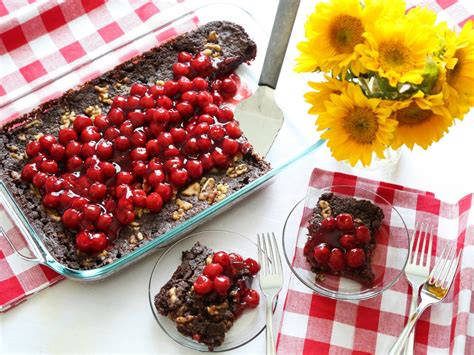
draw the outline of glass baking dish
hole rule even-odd
[[[292,85],[278,85],[276,92],[276,97],[285,115],[285,122],[266,158],[272,165],[272,170],[243,188],[185,221],[176,227],[109,264],[92,270],[80,270],[69,268],[55,260],[42,242],[41,235],[32,225],[4,183],[0,179],[0,201],[27,241],[33,257],[23,255],[10,243],[20,257],[26,260],[38,262],[47,266],[68,278],[80,281],[93,281],[105,278],[145,256],[171,243],[199,225],[227,209],[251,193],[263,187],[289,165],[318,148],[322,143],[310,120],[293,117],[290,112],[291,106],[295,104],[303,104],[303,97],[300,103],[290,102],[284,99],[292,89]],[[256,89],[268,41],[268,36],[253,17],[244,9],[236,5],[216,3],[193,8],[185,14],[181,13],[164,24],[155,22],[151,18],[146,24],[146,28],[138,28],[134,34],[129,34],[127,43],[118,43],[112,51],[98,54],[97,58],[89,57],[91,63],[93,59],[96,73],[98,60],[107,59],[106,56],[117,56],[117,51],[123,50],[131,41],[140,41],[140,48],[144,51],[158,45],[157,40],[161,34],[172,28],[180,34],[212,21],[227,20],[241,25],[256,43],[258,48],[256,60],[250,65],[242,65],[236,72],[253,93]],[[71,73],[58,71],[58,77],[63,78]],[[96,76],[112,68],[104,67]],[[51,84],[43,83],[38,89]],[[88,63],[81,63],[78,67],[84,67]],[[295,76],[290,80],[303,80]],[[26,96],[19,100],[27,100]],[[290,65],[288,60],[284,65]]]

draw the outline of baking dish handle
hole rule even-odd
[[[7,241],[18,256],[22,259],[31,262],[45,263],[46,259],[40,248],[34,239],[33,234],[36,234],[32,226],[28,221],[23,212],[15,201],[12,195],[4,182],[0,178],[0,203],[3,207],[11,219],[18,228],[25,239],[31,252],[34,256],[27,256],[21,253],[4,230],[3,226],[0,226],[0,233]]]

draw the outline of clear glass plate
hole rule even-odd
[[[93,281],[101,279],[112,274],[162,247],[167,246],[210,218],[227,209],[251,193],[263,187],[275,176],[292,163],[311,153],[323,144],[314,128],[312,120],[304,120],[297,116],[291,114],[291,107],[296,104],[305,104],[302,96],[300,102],[288,102],[280,100],[281,107],[285,115],[285,121],[266,159],[272,164],[272,170],[266,174],[220,202],[215,204],[151,241],[108,265],[90,270],[80,270],[72,269],[56,261],[45,246],[42,240],[42,232],[35,229],[16,202],[4,183],[0,180],[0,202],[11,207],[7,211],[19,227],[36,257],[23,257],[28,260],[36,261],[48,266],[57,272],[71,279],[82,281]],[[227,20],[241,25],[257,45],[257,58],[249,65],[242,65],[238,68],[237,73],[252,92],[256,89],[268,41],[268,36],[253,17],[241,7],[235,5],[219,3],[198,7],[185,14],[180,14],[165,24],[147,23],[146,28],[138,28],[134,35],[140,44],[140,48],[144,51],[158,45],[157,38],[172,27],[180,34],[191,30],[212,21]],[[104,63],[113,63],[108,57],[124,58],[116,53],[123,50],[128,44],[124,43],[116,46],[115,51],[100,54],[91,65],[95,71],[98,75],[111,69]],[[276,98],[283,98],[292,90],[292,86],[284,85],[277,86]],[[62,80],[72,73],[63,73]],[[28,95],[20,99],[28,101]],[[79,70],[88,67],[84,64]],[[295,76],[296,81],[303,79]],[[134,37],[130,33],[127,38]],[[101,72],[96,72],[99,67]]]
[[[312,290],[325,296],[338,299],[355,300],[367,299],[375,296],[389,288],[398,280],[403,273],[408,260],[410,239],[407,227],[401,215],[386,199],[372,191],[361,188],[354,189],[354,186],[334,186],[323,189],[310,189],[307,195],[295,205],[286,219],[283,231],[283,248],[286,260],[291,270],[300,281]],[[303,254],[303,249],[307,239],[307,228],[312,215],[312,211],[321,195],[328,192],[332,192],[343,197],[353,197],[359,200],[369,200],[383,210],[385,217],[381,227],[376,235],[377,243],[372,258],[372,267],[375,277],[372,287],[366,287],[358,282],[342,277],[324,274],[320,278],[312,271],[310,266]]]
[[[176,324],[168,318],[159,314],[154,305],[154,297],[171,277],[175,270],[181,263],[182,252],[191,249],[196,242],[200,242],[201,244],[210,248],[216,252],[221,250],[229,252],[234,252],[239,254],[245,258],[249,257],[257,260],[257,245],[249,239],[239,234],[227,231],[209,230],[192,234],[180,240],[170,247],[158,260],[153,269],[149,283],[149,300],[152,311],[156,320],[165,333],[178,343],[194,350],[203,351],[208,351],[208,347],[181,334],[176,328]],[[263,294],[258,279],[253,279],[252,288],[256,290],[261,296],[260,304],[254,309],[246,309],[243,313],[236,321],[225,337],[224,343],[220,346],[215,348],[214,351],[226,351],[234,349],[246,344],[259,335],[265,329],[265,313],[266,309]]]

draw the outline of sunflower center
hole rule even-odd
[[[456,64],[453,69],[447,71],[446,75],[446,79],[448,83],[451,87],[455,85],[460,73],[462,72],[463,63],[465,58],[465,54],[463,50],[461,49],[456,50],[456,51],[454,55],[458,60]]]
[[[391,69],[400,72],[406,72],[410,70],[414,67],[410,57],[410,50],[404,44],[397,41],[389,41],[380,42],[379,49],[379,57],[380,63],[383,68]]]
[[[332,46],[336,49],[337,53],[352,53],[356,45],[363,42],[362,36],[364,29],[361,19],[348,15],[338,15],[332,22],[329,29],[329,40]]]
[[[370,144],[374,141],[376,137],[376,133],[378,129],[378,125],[377,118],[373,111],[368,108],[364,108],[356,107],[345,119],[343,126],[346,131],[351,137],[353,139],[362,144]]]
[[[412,103],[407,107],[398,111],[397,115],[397,119],[401,125],[416,125],[424,121],[429,118],[433,113],[429,110],[423,110],[414,103]]]

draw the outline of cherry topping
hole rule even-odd
[[[42,148],[41,144],[37,141],[32,141],[27,145],[26,150],[27,155],[31,158],[35,157],[41,152]]]
[[[223,267],[218,263],[211,263],[207,265],[206,265],[203,271],[203,273],[204,275],[209,277],[209,278],[213,279],[223,273]]]
[[[92,204],[85,204],[83,208],[84,217],[88,220],[92,221],[96,221],[100,215],[101,211],[100,207],[98,205]]]
[[[230,265],[230,258],[228,254],[226,252],[222,251],[217,251],[219,252],[214,253],[213,258],[213,262],[216,263],[220,264],[224,268]]]
[[[82,132],[87,126],[91,126],[94,124],[93,123],[90,117],[79,115],[74,119],[73,126],[74,130],[78,133]]]
[[[344,231],[349,231],[353,229],[354,227],[353,218],[351,214],[345,213],[340,213],[336,218],[337,227],[341,230]]]
[[[326,264],[329,260],[331,253],[331,252],[327,244],[323,243],[321,243],[314,248],[314,250],[313,254],[316,261],[321,264]]]
[[[137,84],[133,84],[130,89],[130,95],[137,96],[139,96],[140,97],[145,95],[148,89],[146,85],[135,83]]]
[[[242,256],[236,253],[232,253],[228,254],[231,264],[232,263],[239,262],[243,262],[243,260]]]
[[[368,245],[370,242],[370,230],[364,225],[359,225],[356,229],[355,237],[355,241],[360,244],[364,245]]]
[[[355,247],[355,243],[356,244],[354,236],[349,234],[345,234],[340,237],[339,241],[342,247],[347,250],[352,248]]]
[[[60,130],[58,136],[59,143],[60,143],[65,146],[66,145],[70,142],[78,139],[78,136],[75,130],[71,128],[64,128]]]
[[[328,263],[332,270],[337,271],[341,271],[344,267],[345,263],[344,259],[344,255],[342,251],[338,248],[332,248],[331,253],[329,258]]]
[[[243,302],[250,308],[255,308],[259,305],[260,297],[258,292],[252,289],[248,289],[245,294],[243,298]]]
[[[363,265],[365,261],[365,254],[362,248],[354,248],[349,250],[348,249],[346,256],[348,266],[352,268],[356,268],[359,267]]]
[[[62,216],[62,221],[64,225],[68,228],[73,229],[77,229],[81,220],[81,216],[80,212],[72,208],[70,208],[66,210]]]
[[[252,275],[256,275],[260,270],[260,264],[255,260],[251,258],[248,258],[244,261],[251,274]]]
[[[160,211],[162,207],[163,203],[163,202],[162,198],[160,194],[156,192],[152,192],[151,194],[147,196],[146,201],[146,208],[152,212],[156,213]]]
[[[178,54],[178,61],[181,63],[189,62],[193,57],[193,55],[192,54],[188,52],[183,51],[179,53]]]
[[[196,279],[196,280],[193,285],[194,286],[194,290],[196,294],[203,295],[207,294],[212,291],[213,287],[213,282],[207,276],[201,275]]]
[[[336,220],[334,217],[330,216],[322,220],[321,224],[324,230],[329,232],[334,230],[337,226]]]
[[[221,296],[226,296],[231,285],[231,282],[228,276],[223,275],[221,276],[216,276],[213,281],[215,292]],[[221,266],[219,264],[215,264],[213,265],[217,265]]]

